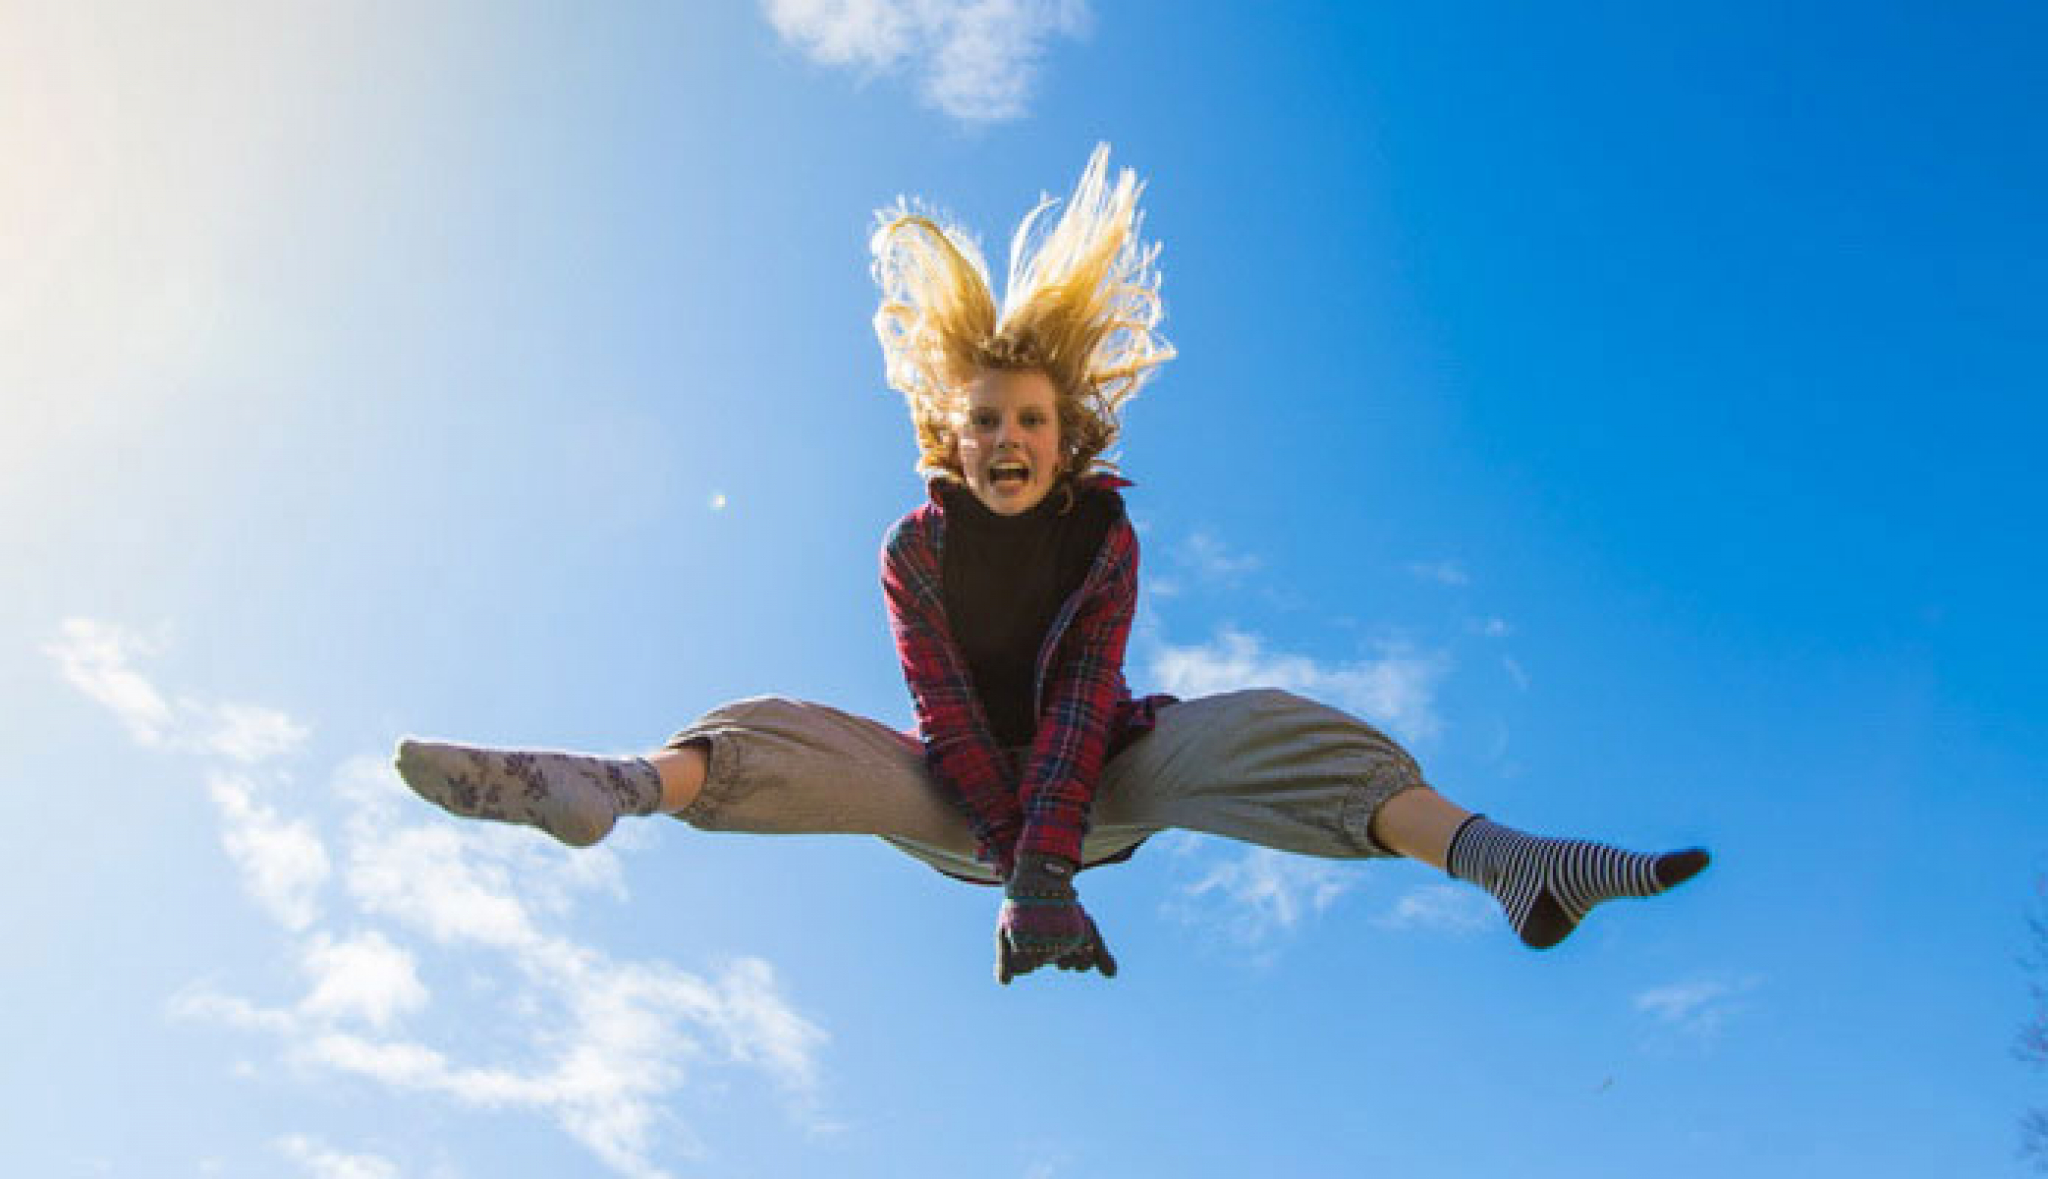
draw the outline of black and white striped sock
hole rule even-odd
[[[1620,897],[1651,898],[1696,875],[1710,861],[1707,851],[1697,848],[1657,855],[1639,854],[1588,841],[1531,836],[1475,815],[1465,821],[1451,839],[1446,857],[1451,875],[1479,885],[1495,895],[1522,940],[1532,948],[1545,949],[1562,942],[1596,903]]]

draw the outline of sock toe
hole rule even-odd
[[[1667,854],[1658,858],[1654,867],[1655,878],[1662,889],[1669,889],[1691,878],[1707,867],[1712,858],[1704,848],[1693,848]]]
[[[410,739],[404,739],[399,742],[393,758],[393,765],[401,777],[418,792],[422,778],[429,766],[423,743]]]

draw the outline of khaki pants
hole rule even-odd
[[[1387,797],[1425,782],[1414,760],[1381,731],[1345,713],[1280,690],[1254,689],[1185,701],[1160,709],[1156,726],[1107,762],[1099,781],[1083,856],[1090,865],[1127,850],[1156,832],[1178,827],[1315,857],[1358,858],[1394,855],[1368,837],[1372,818]],[[676,816],[704,830],[758,833],[854,833],[875,835],[945,873],[993,883],[993,872],[975,859],[975,840],[955,797],[929,775],[917,738],[827,706],[764,696],[723,705],[675,734],[669,747],[700,741],[709,747],[707,778],[699,798]]]

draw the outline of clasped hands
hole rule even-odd
[[[996,931],[997,956],[996,977],[1001,984],[1046,965],[1074,971],[1099,970],[1107,978],[1115,975],[1118,968],[1094,922],[1080,904],[1072,882],[1077,865],[1052,856],[1024,852],[1007,873],[1005,896]]]

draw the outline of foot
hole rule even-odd
[[[394,763],[401,776],[416,793],[456,815],[536,826],[569,846],[583,847],[595,844],[608,834],[620,814],[653,814],[662,792],[658,772],[644,759],[551,752],[500,750],[404,739],[399,744]]]
[[[1480,885],[1493,893],[1524,943],[1539,950],[1553,947],[1566,938],[1596,903],[1623,897],[1644,898],[1658,895],[1698,874],[1711,861],[1707,851],[1697,848],[1656,855],[1632,853],[1594,842],[1531,836],[1473,815],[1454,834],[1448,853],[1451,875]]]

